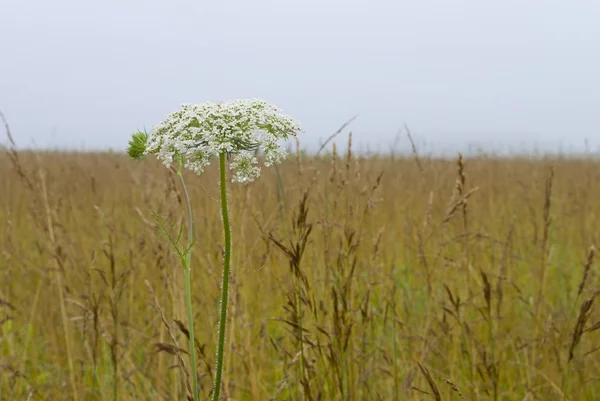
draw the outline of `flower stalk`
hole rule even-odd
[[[216,371],[213,389],[212,401],[219,401],[222,379],[224,356],[225,339],[227,320],[229,283],[230,273],[231,251],[231,233],[228,210],[227,197],[226,158],[225,154],[221,153],[219,157],[220,161],[219,167],[220,173],[220,190],[222,215],[225,244],[223,263],[223,271],[221,291],[220,312],[219,316],[218,337]]]
[[[191,251],[194,241],[194,223],[190,199],[182,173],[178,174],[183,191],[187,214],[188,224],[188,241],[184,259],[182,261],[184,265],[185,296],[188,321],[189,339],[189,346],[192,381],[193,401],[199,401],[199,390],[197,368],[197,359],[195,341],[194,316],[193,309],[191,285]]]

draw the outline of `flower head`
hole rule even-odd
[[[279,142],[295,135],[300,131],[300,125],[290,117],[282,114],[278,108],[260,99],[242,99],[226,102],[214,103],[210,102],[194,105],[184,105],[178,110],[170,114],[166,118],[152,129],[149,135],[145,137],[139,134],[134,134],[127,153],[137,159],[153,153],[168,167],[176,160],[181,160],[184,166],[200,175],[210,163],[210,159],[222,153],[233,156],[230,168],[235,171],[233,181],[242,182],[251,182],[261,174],[254,152],[263,150],[265,159],[265,166],[270,166],[281,161],[287,155]]]

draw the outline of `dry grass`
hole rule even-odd
[[[224,398],[233,400],[596,400],[600,389],[600,316],[595,308],[600,284],[594,253],[600,242],[600,163],[591,160],[461,157],[457,160],[439,160],[416,155],[404,158],[362,157],[351,152],[338,153],[309,158],[300,153],[249,186],[230,186],[234,246],[231,306],[225,371]],[[178,260],[156,226],[153,211],[175,223],[182,222],[181,194],[171,172],[156,163],[135,164],[120,154],[0,153],[0,400],[182,400],[189,391],[189,381],[182,272]],[[210,390],[216,332],[222,245],[216,169],[201,177],[187,177],[196,219],[198,242],[192,263],[202,398],[206,399]]]

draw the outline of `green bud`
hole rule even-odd
[[[147,149],[148,136],[146,132],[141,132],[141,131],[133,134],[128,146],[127,151],[130,157],[136,160],[140,161],[144,159],[146,155],[145,156],[146,147]]]

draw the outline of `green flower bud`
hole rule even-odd
[[[133,134],[128,146],[127,151],[128,155],[135,160],[141,161],[145,158],[148,140],[148,134],[140,131]]]

